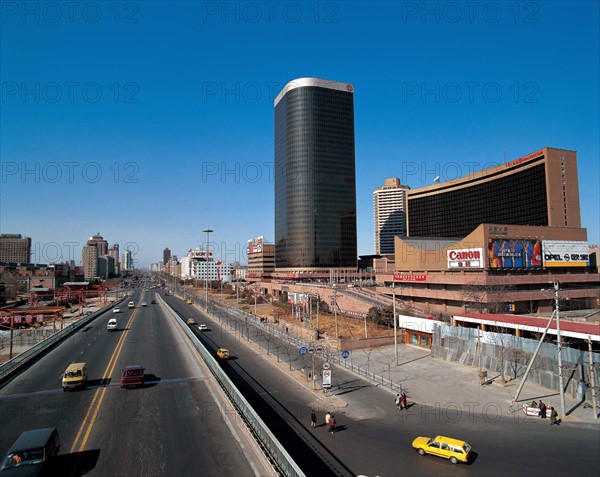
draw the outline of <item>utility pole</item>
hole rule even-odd
[[[598,419],[597,405],[596,400],[596,375],[595,371],[594,366],[592,351],[592,343],[591,336],[588,336],[588,346],[589,364],[590,368],[589,372],[590,376],[590,382],[592,393],[592,401],[594,417]]]
[[[203,229],[203,230],[207,235],[206,256],[206,263],[205,261],[206,266],[205,271],[206,271],[205,282],[205,297],[206,311],[208,312],[209,307],[208,302],[208,274],[209,244],[209,234],[214,231],[210,228]]]
[[[559,282],[555,281],[553,284],[555,292],[555,302],[556,318],[557,336],[558,358],[558,372],[560,392],[561,414],[563,417],[566,416],[564,389],[563,379],[562,356],[562,343],[560,331],[559,304]]]
[[[399,358],[398,357],[398,349],[397,330],[398,326],[397,319],[396,308],[395,285],[395,281],[392,282],[393,300],[393,315],[394,337],[394,343],[395,353],[396,365],[398,365]]]
[[[338,327],[337,310],[337,294],[336,290],[334,290],[333,295],[333,303],[334,313],[335,325],[336,339],[340,338],[339,337]]]

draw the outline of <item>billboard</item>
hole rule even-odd
[[[542,244],[540,240],[534,239],[523,239],[493,238],[489,237],[487,245],[487,263],[489,268],[504,269],[542,268]]]
[[[484,267],[484,256],[483,248],[472,248],[474,249],[469,249],[447,250],[447,264],[449,269],[480,268]]]
[[[588,243],[583,241],[549,241],[543,241],[543,259],[545,267],[584,267],[589,266],[589,250]]]
[[[292,292],[288,292],[288,303],[289,303],[293,305],[304,307],[308,307],[309,296],[307,294]]]

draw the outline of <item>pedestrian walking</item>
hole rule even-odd
[[[550,425],[555,425],[553,424],[559,425],[558,419],[558,414],[555,408],[553,407],[551,408]]]
[[[328,430],[331,417],[331,413],[329,412],[327,412],[325,416],[325,422],[326,430]]]
[[[540,416],[542,419],[546,418],[546,412],[547,408],[545,404],[540,400],[539,404]]]
[[[330,417],[329,424],[329,431],[333,434],[335,429],[335,425],[336,423],[333,413]]]
[[[406,393],[402,392],[400,396],[400,410],[407,409],[407,397]]]
[[[395,400],[395,404],[400,411],[401,408],[401,398],[400,394],[397,394]]]
[[[311,422],[310,424],[311,428],[315,428],[317,419],[316,413],[314,409],[312,409],[311,412],[310,419],[311,417]]]

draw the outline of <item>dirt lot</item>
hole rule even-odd
[[[365,319],[337,314],[337,325],[339,337],[343,339],[357,339],[365,337]],[[286,321],[295,325],[299,324],[298,320],[291,313],[276,305],[266,304],[258,304],[256,308],[256,314],[271,321],[276,317],[280,321]],[[336,320],[333,314],[319,312],[319,326],[321,335],[326,335],[332,337],[336,336]],[[368,322],[366,332],[368,337],[393,336],[393,329],[373,324]],[[254,311],[254,303],[249,304],[241,302],[237,305],[235,295],[224,295],[224,301],[231,306],[237,306],[241,309],[253,313]],[[316,319],[316,314],[313,313],[311,325],[316,328],[317,324]],[[212,297],[216,299],[220,299],[220,294],[215,292]],[[306,327],[310,324],[305,323]]]

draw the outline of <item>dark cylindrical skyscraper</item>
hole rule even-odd
[[[313,78],[301,78],[288,83],[275,99],[275,217],[276,269],[295,269],[356,267],[357,257],[354,116],[352,85]]]

